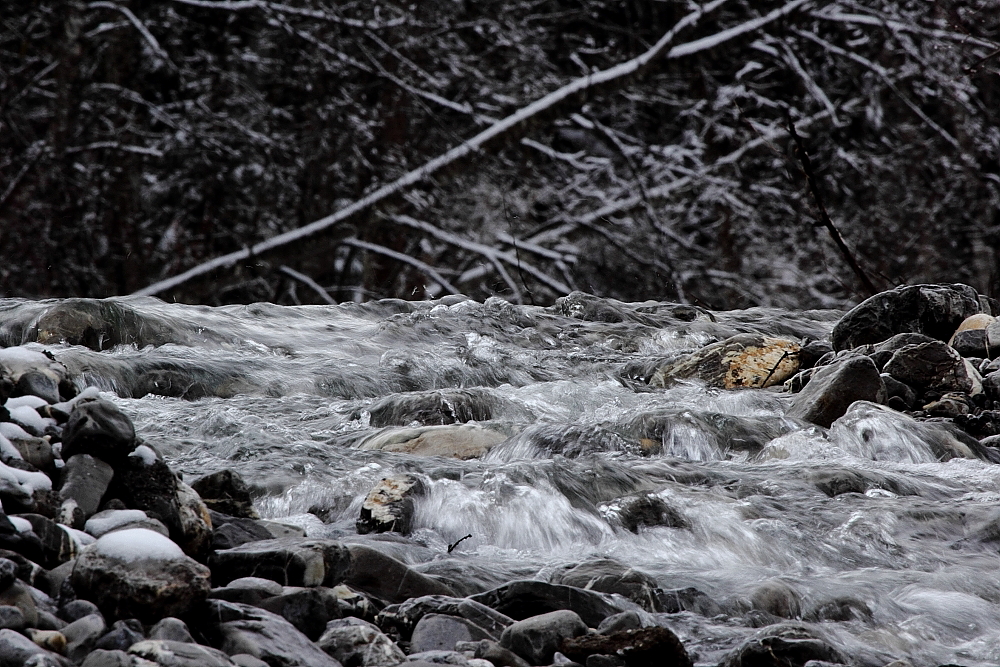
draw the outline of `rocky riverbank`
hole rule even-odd
[[[612,558],[589,558],[541,577],[534,572],[501,578],[442,559],[437,568],[417,568],[407,559],[416,508],[428,497],[431,479],[405,466],[406,457],[502,460],[528,453],[571,458],[602,451],[640,460],[678,455],[683,449],[676,414],[656,411],[636,415],[625,427],[600,433],[507,428],[494,417],[528,411],[478,386],[399,392],[367,404],[360,418],[381,429],[349,443],[359,451],[390,452],[404,462],[365,493],[352,531],[335,539],[310,536],[299,525],[259,518],[256,486],[229,468],[185,482],[153,441],[142,436],[120,406],[92,385],[94,376],[112,377],[123,397],[148,393],[187,398],[235,395],[252,383],[245,377],[207,372],[195,379],[163,366],[138,373],[116,369],[115,345],[231,344],[222,336],[200,328],[144,317],[117,301],[67,300],[56,305],[19,302],[0,316],[0,475],[0,665],[170,666],[229,665],[384,667],[405,663],[490,667],[565,665],[624,667],[704,663],[679,637],[692,615],[746,630],[720,660],[727,667],[762,665],[888,664],[891,654],[845,650],[827,623],[871,616],[864,603],[847,597],[808,608],[799,593],[777,578],[757,586],[740,610],[695,587],[664,588],[654,576]],[[902,287],[873,297],[839,318],[828,336],[809,338],[737,324],[731,334],[667,356],[635,356],[611,369],[619,382],[637,392],[666,392],[684,382],[724,392],[754,389],[774,393],[785,407],[784,420],[744,417],[723,424],[687,414],[702,429],[714,428],[724,456],[787,456],[787,433],[814,425],[818,433],[847,433],[857,453],[877,461],[893,439],[857,425],[871,419],[921,433],[920,446],[893,456],[916,462],[967,459],[1000,463],[1000,322],[996,303],[959,284]],[[709,326],[724,315],[673,304],[619,304],[574,293],[547,311],[586,323],[631,323],[653,332],[665,319]],[[652,527],[691,528],[683,511],[652,492],[622,494],[602,510],[610,528],[638,534]],[[906,482],[831,470],[813,480],[827,497],[904,487]],[[504,325],[545,332],[539,316],[511,310]],[[67,344],[89,348],[88,365],[61,360]],[[335,512],[320,502],[309,510],[321,520]]]

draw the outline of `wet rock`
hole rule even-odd
[[[272,580],[287,586],[332,586],[344,580],[352,559],[349,550],[336,541],[290,537],[252,542],[229,549],[215,552],[210,561],[215,585],[222,585],[241,577],[258,577]]]
[[[236,663],[224,652],[213,648],[196,644],[159,639],[136,642],[128,650],[128,655],[144,659],[162,667],[236,667]]]
[[[784,623],[767,627],[749,638],[724,658],[719,667],[776,667],[803,666],[811,660],[848,664],[848,660],[817,631],[798,624]]]
[[[211,624],[210,630],[217,638],[221,650],[230,655],[242,653],[262,660],[272,667],[341,667],[340,663],[325,653],[315,644],[282,617],[251,606],[215,600],[207,600],[204,612],[207,621]]]
[[[69,667],[72,663],[58,655],[44,649],[36,644],[30,639],[10,629],[0,629],[0,667],[24,667],[29,664],[33,667]]]
[[[886,400],[886,388],[874,363],[868,357],[857,355],[841,359],[829,365],[816,369],[807,386],[795,396],[786,416],[810,422],[828,428],[833,422],[844,414],[853,402],[860,400],[882,403]]]
[[[797,592],[784,582],[777,580],[771,580],[760,585],[751,593],[750,600],[753,609],[762,611],[775,616],[788,619],[800,618],[801,614],[801,599]]]
[[[283,617],[311,640],[316,641],[324,631],[329,621],[341,618],[341,611],[337,595],[328,587],[313,587],[300,589],[270,597],[260,602],[257,606]]]
[[[984,410],[975,414],[964,414],[956,415],[954,420],[955,424],[974,437],[981,440],[993,436],[1000,435],[1000,410]]]
[[[254,507],[249,488],[241,476],[233,470],[227,469],[204,476],[192,483],[191,487],[200,497],[202,501],[210,510],[238,518],[259,519],[259,515]]]
[[[93,647],[108,650],[126,650],[135,643],[146,639],[143,630],[142,624],[136,619],[117,620],[113,625],[110,631],[102,636],[97,641]]]
[[[182,553],[180,547],[158,533],[143,529],[129,529],[106,534],[78,558],[71,577],[72,584],[78,595],[95,602],[106,615],[113,618],[136,618],[153,622],[165,616],[181,615],[206,598],[210,588],[210,570]]]
[[[687,356],[660,368],[650,380],[650,385],[656,387],[666,387],[678,380],[697,379],[704,381],[710,386],[728,389],[745,388],[762,388],[782,384],[799,370],[799,344],[789,340],[768,337],[760,334],[740,334],[719,342],[709,345]]]
[[[457,425],[433,426],[417,428],[389,428],[368,437],[361,441],[359,448],[363,450],[373,450],[406,453],[419,456],[439,456],[462,459],[480,458],[496,445],[505,440],[507,436],[499,432],[472,424],[459,424]]]
[[[692,662],[683,645],[673,632],[664,627],[651,627],[647,628],[625,630],[606,634],[594,634],[565,640],[562,644],[562,651],[569,659],[591,666],[590,658],[596,655],[620,657],[627,667],[660,667],[664,665],[675,665],[679,667],[691,667]]]
[[[88,454],[114,466],[130,454],[135,446],[135,431],[131,420],[112,403],[103,399],[92,399],[76,403],[63,430],[62,457],[67,460],[77,454]]]
[[[22,460],[37,469],[46,471],[50,473],[54,472],[54,462],[55,458],[52,446],[48,438],[35,437],[22,433],[22,437],[13,437],[13,433],[7,439],[13,446]],[[15,465],[15,462],[5,458],[8,465]],[[6,426],[14,426],[13,423]],[[0,432],[6,429],[0,428]]]
[[[420,573],[401,562],[372,548],[360,545],[348,545],[350,556],[349,567],[342,579],[343,583],[389,602],[401,602],[407,599],[429,595],[441,595],[450,596],[454,593],[447,585]]]
[[[273,539],[279,537],[266,527],[262,521],[246,518],[234,517],[209,510],[209,515],[213,529],[212,536],[212,548],[216,550],[226,550],[250,542]]]
[[[894,398],[899,399],[899,404],[902,410],[911,410],[916,406],[918,399],[917,393],[908,385],[898,380],[886,373],[881,373],[880,375],[886,389],[886,404],[895,409],[900,409],[890,402]]]
[[[990,326],[996,322],[996,318],[986,313],[980,313],[964,319],[949,340],[948,344],[957,350],[963,357],[975,357],[984,358],[989,356],[989,348],[988,331]]]
[[[62,629],[62,633],[67,642],[67,657],[76,662],[80,662],[94,648],[97,641],[107,630],[104,617],[99,613],[95,613],[74,621]]]
[[[376,626],[356,618],[346,618],[329,622],[317,643],[320,648],[343,665],[351,667],[388,667],[406,661],[406,655],[385,635]]]
[[[722,613],[722,608],[704,592],[694,587],[686,587],[678,589],[665,590],[658,593],[658,599],[660,610],[666,613],[678,613],[684,611],[695,613],[707,617],[712,617]]]
[[[449,615],[430,613],[423,616],[414,628],[411,637],[411,651],[415,653],[419,652],[444,650],[449,651],[454,650],[457,642],[468,641],[478,641],[484,639],[497,639],[497,637],[475,624],[463,618]]]
[[[171,342],[182,344],[188,341],[188,336],[164,320],[147,314],[141,314],[121,301],[109,299],[105,300],[78,298],[62,300],[48,307],[39,315],[35,313],[26,313],[30,319],[21,335],[25,342],[33,340],[43,344],[67,343],[71,345],[82,345],[97,351],[106,350],[121,344],[134,344],[139,348]]]
[[[60,492],[64,499],[61,514],[72,518],[74,506],[79,508],[85,521],[98,511],[101,500],[108,488],[114,473],[110,465],[88,454],[78,454],[67,458],[63,471],[63,483]]]
[[[916,285],[899,287],[870,297],[850,311],[835,325],[831,337],[834,349],[839,350],[854,348],[866,344],[876,344],[900,333],[910,332],[923,334],[938,340],[947,341],[966,317],[983,312],[976,290],[964,285]]]
[[[832,343],[824,340],[814,340],[803,344],[799,352],[800,369],[810,369],[816,366],[820,360],[833,351]]]
[[[640,455],[645,455],[650,453],[637,444],[611,429],[591,424],[565,424],[546,422],[540,422],[528,426],[522,431],[491,450],[488,458],[493,461],[538,458],[552,459],[556,454],[569,459],[602,452],[627,452]]]
[[[641,571],[633,569],[617,561],[610,559],[595,559],[577,565],[553,577],[552,583],[560,584],[603,593],[616,593],[631,600],[646,610],[652,612],[664,611],[660,606],[659,595],[661,591],[656,581],[649,575]]]
[[[228,583],[225,587],[211,589],[208,598],[259,606],[263,601],[273,597],[282,595],[284,588],[281,584],[271,580],[257,577],[242,577]]]
[[[20,375],[10,395],[14,397],[30,395],[42,398],[50,404],[55,404],[60,402],[58,379],[49,374],[35,370],[30,370]]]
[[[136,667],[131,656],[124,651],[116,650],[112,651],[102,650],[98,649],[89,654],[80,667]],[[156,663],[148,663],[145,667]]]
[[[407,534],[411,531],[413,518],[415,498],[426,495],[427,489],[426,485],[420,477],[410,474],[400,474],[382,478],[367,495],[362,505],[359,518],[356,523],[357,532],[361,534],[388,532]]]
[[[497,638],[507,626],[513,623],[513,619],[473,600],[439,595],[431,595],[408,599],[404,602],[386,607],[378,615],[378,624],[384,628],[391,628],[405,640],[409,639],[417,623],[427,614],[440,614],[460,617],[470,621]]]
[[[213,533],[211,520],[208,509],[194,490],[178,479],[176,487],[179,515],[179,529],[176,541],[187,554],[199,560],[204,561],[210,551]]]
[[[642,627],[643,623],[638,613],[631,611],[626,611],[606,618],[601,622],[597,629],[598,634],[610,634],[623,631],[638,629]]]
[[[424,426],[463,423],[471,421],[486,421],[493,419],[495,405],[500,402],[488,390],[480,388],[468,389],[445,389],[411,392],[391,395],[376,402],[369,407],[370,423],[373,427],[396,426],[407,426],[416,422]]]
[[[806,613],[806,619],[813,621],[829,621],[842,622],[855,620],[862,621],[871,621],[873,614],[869,606],[862,600],[850,597],[838,597],[820,603]]]
[[[685,528],[689,527],[687,520],[674,508],[667,503],[665,499],[654,493],[641,493],[619,498],[601,507],[602,515],[611,522],[617,523],[630,532],[637,533],[643,528],[660,526],[672,528]]]
[[[973,377],[979,375],[956,351],[939,340],[927,343],[904,346],[895,352],[884,368],[884,372],[919,391],[932,390],[944,392],[953,391],[971,393],[974,388]]]
[[[62,526],[51,519],[38,514],[27,513],[17,515],[31,524],[32,530],[38,537],[41,543],[42,549],[40,564],[44,567],[50,569],[75,558],[77,554],[77,543]]]
[[[698,412],[667,407],[654,409],[639,413],[628,423],[628,429],[639,441],[648,440],[661,447],[664,454],[692,460],[708,460],[725,457],[735,452],[757,453],[773,439],[792,431],[795,426],[790,420],[758,417],[749,417],[711,412]]]
[[[511,582],[487,592],[475,595],[469,598],[514,619],[519,620],[558,610],[571,610],[578,614],[589,627],[596,627],[604,618],[624,611],[612,601],[610,597],[603,594],[574,587],[530,580]]]
[[[1000,401],[1000,371],[994,371],[983,378],[983,390],[987,397],[995,402]]]
[[[16,341],[12,347],[0,348],[0,406],[9,398],[28,395],[38,396],[48,403],[57,403],[60,397],[57,393],[55,401],[50,401],[49,382],[36,377],[30,377],[22,383],[21,378],[26,375],[33,376],[42,375],[54,382],[59,390],[74,393],[67,369],[48,352],[42,352],[18,346],[21,341]],[[41,394],[33,393],[36,387]]]
[[[149,631],[149,639],[156,640],[165,640],[188,643],[195,643],[185,622],[175,617],[166,617],[157,622]]]
[[[509,649],[533,665],[547,665],[551,664],[554,653],[561,649],[564,640],[586,634],[587,626],[577,613],[567,610],[560,610],[534,616],[514,623],[506,628],[500,637],[500,645]]]

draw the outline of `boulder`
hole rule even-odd
[[[439,595],[431,595],[408,599],[404,602],[386,607],[378,615],[379,626],[392,628],[404,639],[409,639],[416,625],[424,615],[433,613],[460,617],[470,621],[497,638],[507,626],[513,623],[513,619],[473,600]]]
[[[209,509],[209,515],[213,529],[212,534],[212,548],[216,550],[229,549],[249,542],[273,539],[280,537],[267,528],[262,521],[248,518],[235,517],[217,512]]]
[[[919,398],[916,392],[908,385],[897,380],[887,373],[881,373],[880,375],[886,389],[886,404],[895,409],[902,411],[915,409]],[[899,399],[895,402],[892,402],[894,399]]]
[[[174,641],[162,639],[152,639],[138,642],[132,645],[128,650],[129,655],[147,660],[156,665],[163,667],[238,667],[236,663],[224,652],[216,649],[191,643]]]
[[[666,387],[678,380],[691,379],[701,380],[710,386],[728,389],[747,388],[763,388],[783,383],[799,371],[799,344],[790,340],[768,337],[761,334],[740,334],[725,340],[711,344],[662,367],[651,378],[649,384],[655,387]]]
[[[65,603],[59,610],[60,617],[68,623],[74,622],[89,615],[100,613],[98,607],[92,602],[82,599],[78,599]]]
[[[427,487],[421,478],[412,474],[400,474],[382,478],[368,494],[363,502],[356,526],[358,533],[362,534],[386,532],[396,532],[406,535],[411,531],[414,511],[414,498],[426,495]]]
[[[106,615],[113,618],[138,618],[145,621],[154,621],[164,617],[182,615],[206,597],[210,589],[210,571],[183,553],[179,546],[160,534],[146,529],[130,529],[111,532],[100,538],[77,559],[71,578],[72,584],[78,595],[95,602]]]
[[[103,399],[77,401],[63,430],[62,456],[66,461],[77,454],[89,454],[113,466],[128,456],[135,446],[135,431],[131,420],[112,403]]]
[[[651,492],[646,492],[618,498],[601,507],[601,511],[605,518],[620,525],[630,532],[637,533],[643,528],[655,527],[684,528],[689,527],[689,523],[675,508],[671,507],[663,497]]]
[[[26,628],[26,623],[24,615],[18,607],[5,604],[0,606],[0,628],[4,628],[14,630],[20,632]]]
[[[877,368],[871,359],[861,354],[840,359],[831,364],[816,369],[807,385],[794,398],[786,416],[810,422],[828,428],[833,422],[844,414],[852,403],[858,400],[884,403],[886,399],[886,388]]]
[[[332,586],[341,583],[352,564],[349,550],[336,541],[290,537],[246,543],[230,549],[215,552],[210,559],[215,585],[223,585],[237,578],[253,576],[272,580],[287,586]]]
[[[29,522],[34,533],[38,536],[42,547],[42,557],[38,563],[49,570],[76,557],[77,553],[77,542],[64,528],[63,526],[48,518],[39,514],[25,513],[17,516]]]
[[[88,655],[80,667],[137,667],[133,661],[132,657],[124,651],[118,650],[111,651],[98,649]],[[156,663],[147,663],[146,667]]]
[[[835,350],[851,349],[866,344],[876,344],[889,338],[896,334],[910,332],[919,333],[941,341],[947,341],[965,318],[983,312],[978,293],[967,285],[955,284],[951,285],[920,285],[902,286],[870,297],[843,316],[832,331],[831,340]]]
[[[361,545],[350,545],[346,547],[350,553],[349,567],[342,580],[345,584],[375,596],[391,603],[401,602],[407,599],[429,595],[453,595],[454,591],[442,582],[420,573],[398,560],[369,547]]]
[[[954,391],[968,393],[972,392],[978,380],[978,373],[954,349],[939,341],[934,341],[915,345],[907,345],[897,350],[886,364],[883,370],[897,380],[912,387],[918,391],[930,390],[942,392]]]
[[[821,635],[819,631],[800,624],[790,623],[781,623],[767,627],[748,638],[722,660],[719,667],[785,667],[789,665],[803,665],[812,660],[836,664],[850,664],[848,660]]]
[[[85,521],[98,511],[101,500],[106,492],[114,474],[112,467],[107,463],[88,454],[77,454],[67,459],[63,470],[63,484],[60,490],[63,500],[63,513],[64,517],[68,508],[69,517],[73,514],[72,507],[79,507]]]
[[[55,404],[60,402],[59,387],[59,381],[53,375],[37,370],[28,370],[19,377],[11,393],[11,397],[26,396],[36,396],[42,398],[49,404]]]
[[[357,618],[345,618],[345,619],[330,621],[317,643],[326,653],[343,664],[352,667],[387,667],[400,664],[406,660],[406,656],[392,640],[381,632],[376,626]]]
[[[577,613],[567,610],[560,610],[534,616],[514,623],[504,630],[500,639],[500,645],[509,649],[533,665],[551,665],[554,653],[562,648],[564,640],[587,634],[588,627]]]
[[[15,581],[2,591],[0,591],[0,605],[16,607],[21,613],[26,626],[31,627],[35,627],[38,621],[38,610],[34,598],[28,585],[20,581]]]
[[[238,518],[258,519],[259,515],[254,507],[249,488],[239,473],[229,469],[224,470],[204,476],[192,483],[191,487],[210,510]]]
[[[801,614],[801,599],[797,592],[787,584],[779,580],[770,580],[758,585],[750,595],[750,602],[753,609],[765,612],[774,616],[789,619],[799,618]]]
[[[610,559],[594,559],[579,564],[553,577],[551,582],[604,593],[616,593],[631,600],[646,610],[652,612],[664,611],[661,607],[659,597],[662,592],[653,577],[641,571],[633,569],[617,561]]]
[[[230,655],[246,654],[262,660],[272,667],[341,667],[341,663],[325,653],[315,644],[282,617],[252,606],[215,600],[208,600],[204,609],[208,631],[215,635],[222,651]]]
[[[341,618],[341,611],[337,595],[328,587],[312,587],[289,591],[263,600],[256,606],[281,616],[288,621],[311,640],[316,641],[324,631],[329,621]]]
[[[61,632],[53,630],[44,630],[31,628],[26,631],[27,636],[37,645],[47,650],[61,655],[66,653],[67,647],[66,639]]]
[[[0,463],[0,500],[4,509],[9,512],[29,512],[48,513],[45,509],[50,504],[51,498],[52,483],[49,477],[43,473],[29,470],[23,470],[15,466],[20,462],[11,461],[11,465]],[[5,548],[11,548],[1,544]]]
[[[494,406],[498,401],[488,390],[481,388],[460,389],[448,388],[395,394],[382,398],[367,408],[370,415],[370,424],[375,427],[392,426],[407,426],[416,422],[424,426],[435,425],[444,425],[474,421],[487,421],[493,418]]]
[[[469,620],[455,616],[440,614],[430,613],[424,615],[417,623],[413,630],[410,641],[410,650],[414,653],[427,651],[454,650],[457,642],[478,641],[484,639],[498,639],[493,635]]]
[[[502,646],[498,643],[490,640],[482,640],[475,646],[474,653],[475,659],[485,660],[497,667],[530,667],[528,662],[509,649]]]
[[[416,428],[389,428],[371,435],[361,441],[359,448],[363,450],[373,450],[405,453],[420,456],[438,456],[461,459],[469,459],[481,457],[496,445],[508,438],[502,433],[473,424],[455,424],[453,425],[431,426]]]
[[[105,633],[107,628],[104,617],[99,613],[94,613],[76,620],[63,628],[62,633],[67,642],[66,655],[75,662],[80,662],[94,648],[97,641]]]
[[[521,580],[508,583],[486,592],[472,596],[469,598],[514,619],[519,620],[558,610],[571,610],[578,614],[588,627],[597,627],[604,618],[624,611],[607,595],[574,587],[531,580]]]
[[[94,645],[95,648],[109,650],[126,650],[135,643],[145,640],[146,638],[143,632],[143,625],[136,619],[117,620],[113,625],[110,631],[100,637]]]
[[[682,643],[672,631],[663,627],[628,629],[567,639],[562,644],[561,651],[570,659],[590,667],[592,656],[613,656],[621,658],[628,667],[659,667],[666,665],[681,667],[691,667],[693,663]]]

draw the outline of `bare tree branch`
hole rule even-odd
[[[292,269],[288,266],[282,265],[277,271],[304,284],[309,287],[314,291],[327,303],[333,305],[337,303],[329,294],[325,289],[308,276]]]
[[[339,243],[385,256],[410,265],[421,271],[434,280],[451,293],[457,294],[461,292],[456,288],[434,268],[422,261],[405,254],[398,252],[384,246],[363,241],[353,238],[341,239]]]
[[[727,0],[713,0],[684,17],[651,48],[637,57],[613,67],[579,78],[526,106],[461,144],[394,181],[381,187],[337,212],[299,228],[257,243],[252,247],[224,255],[198,265],[182,273],[137,291],[136,295],[154,295],[177,287],[197,277],[206,275],[216,270],[229,267],[252,256],[258,256],[278,248],[303,241],[348,219],[360,212],[382,202],[439,171],[479,151],[487,143],[510,132],[528,121],[585,91],[617,81],[645,70],[659,57],[675,59],[710,49],[732,39],[756,30],[801,8],[811,0],[793,0],[769,13],[720,32],[667,50],[669,44],[680,31],[695,24],[704,14],[721,6]]]

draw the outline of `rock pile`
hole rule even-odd
[[[373,546],[307,538],[301,530],[260,520],[245,482],[234,471],[222,470],[187,485],[167,464],[153,443],[139,438],[129,417],[92,388],[79,393],[65,368],[48,355],[27,347],[0,348],[0,615],[0,666],[170,667],[372,667],[445,663],[465,667],[522,667],[551,664],[574,639],[594,633],[605,619],[639,607],[618,592],[627,594],[658,610],[656,583],[613,563],[565,575],[566,584],[520,580],[470,598],[457,597],[449,582],[421,573]],[[412,520],[413,499],[426,491],[422,478],[406,475],[386,478],[369,494],[359,519],[358,532],[408,532]],[[584,644],[589,660],[601,651],[618,652],[627,664],[644,661],[652,647],[667,646],[679,665],[691,664],[678,639],[664,627],[635,635],[633,627],[610,644]],[[471,427],[446,425],[407,437],[384,437],[377,447],[437,451],[436,441],[455,437],[451,430]],[[483,453],[503,436],[481,429],[476,445]],[[584,589],[597,576],[605,593]]]

